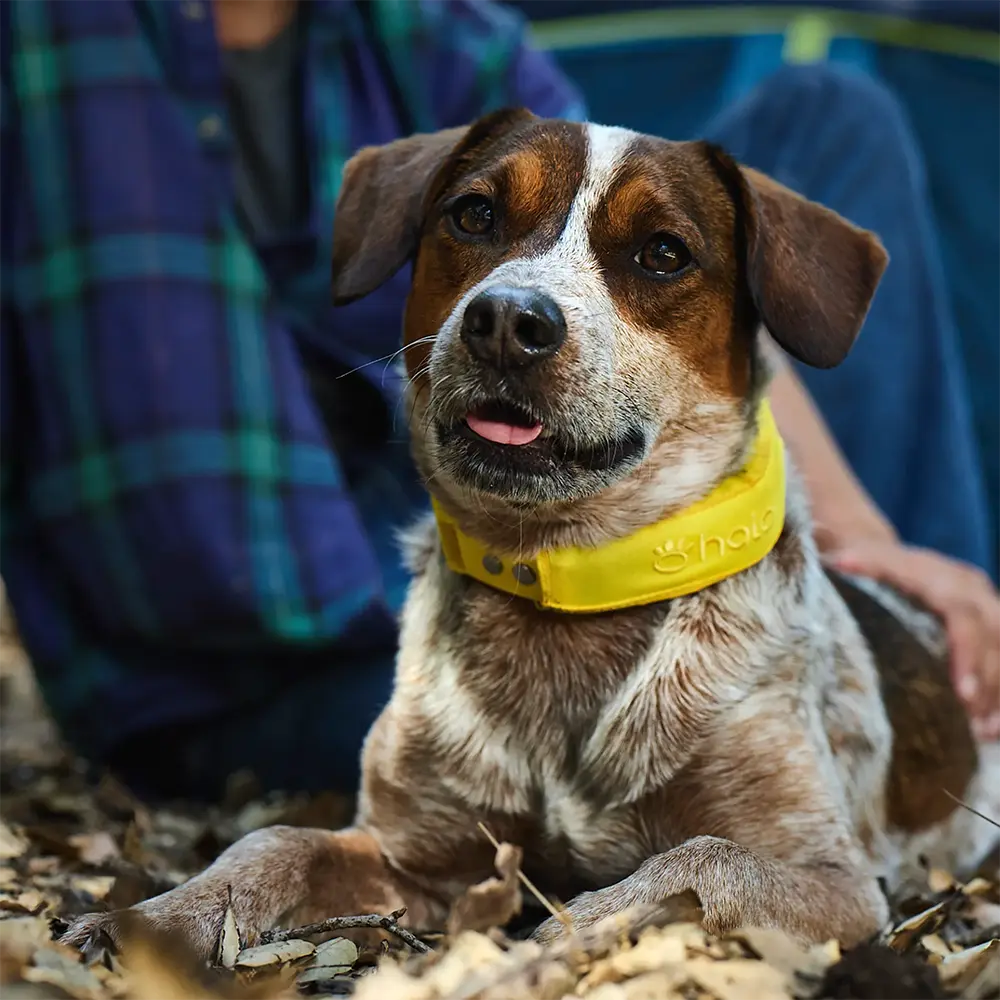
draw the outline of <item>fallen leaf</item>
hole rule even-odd
[[[454,936],[469,930],[483,931],[491,927],[502,927],[521,911],[522,896],[518,878],[518,872],[522,857],[521,848],[503,842],[497,850],[494,863],[500,878],[491,878],[469,888],[453,903],[447,926],[449,935]]]
[[[126,861],[140,868],[145,867],[148,863],[147,853],[143,842],[141,833],[137,822],[133,820],[126,828],[121,854]]]
[[[312,943],[303,940],[291,939],[286,941],[252,947],[239,952],[234,961],[235,968],[255,969],[286,964],[314,954],[317,950]]]
[[[997,966],[997,974],[993,978],[996,983],[1000,978],[1000,939],[994,938],[989,942],[951,954],[944,958],[938,966],[938,970],[942,983],[949,992],[963,994],[972,984],[991,964]]]
[[[626,1000],[627,995],[623,987],[616,983],[607,982],[595,987],[593,990],[589,990],[586,994],[588,1000]],[[667,994],[659,993],[656,995],[657,999]],[[642,980],[632,980],[633,984]],[[579,985],[577,992],[580,995]]]
[[[59,870],[61,862],[59,857],[49,855],[40,857],[31,858],[28,863],[28,869],[31,874],[36,875],[43,875],[56,873]]]
[[[314,957],[309,964],[312,967],[324,966],[331,967],[352,967],[358,959],[358,948],[354,942],[345,938],[333,938],[317,946]]]
[[[520,975],[486,989],[476,995],[484,1000],[511,1000],[516,997],[526,1000],[558,1000],[570,994],[577,976],[574,970],[562,962],[548,962],[542,961],[529,970],[524,970]],[[468,996],[474,988],[474,982],[463,985],[461,996]]]
[[[16,832],[4,822],[0,820],[0,859],[7,860],[20,857],[27,851],[29,845],[27,840],[20,833]]]
[[[20,962],[27,962],[37,949],[51,942],[49,923],[46,919],[39,917],[17,917],[0,922],[0,952],[7,958]]]
[[[988,894],[994,891],[996,887],[996,883],[981,877],[976,877],[971,880],[962,887],[962,891],[965,895],[972,896],[980,896]]]
[[[962,911],[963,918],[971,923],[973,927],[984,930],[1000,924],[1000,904],[995,903],[981,896],[969,896],[965,906]]]
[[[927,875],[927,880],[928,886],[932,892],[937,893],[945,892],[953,888],[956,884],[955,880],[950,873],[942,869],[934,868],[929,868]]]
[[[922,947],[926,949],[930,955],[940,958],[951,955],[952,951],[941,937],[937,934],[924,935],[920,940]]]
[[[238,836],[242,836],[255,830],[278,823],[288,807],[283,803],[256,801],[247,805],[234,820],[234,830]]]
[[[24,970],[23,977],[28,982],[45,984],[59,988],[78,1000],[99,1000],[103,988],[100,979],[85,965],[81,964],[78,953],[54,944],[36,951],[33,959],[34,965]]]
[[[797,976],[819,976],[840,957],[839,947],[818,946],[807,950],[782,931],[762,928],[745,928],[733,937],[746,943],[750,950],[769,966],[783,973],[790,989],[795,987]]]
[[[453,941],[450,948],[442,955],[440,959],[425,975],[425,980],[440,996],[446,996],[457,989],[471,973],[484,968],[492,969],[505,964],[505,954],[500,947],[483,934],[463,930]]]
[[[346,974],[343,967],[320,966],[318,967],[308,967],[297,973],[295,982],[300,986],[316,983],[325,982],[334,983],[338,982],[353,983],[353,978]]]
[[[408,975],[395,963],[383,963],[376,975],[365,977],[357,981],[353,1000],[427,1000],[441,996],[427,980]]]
[[[704,957],[695,957],[686,963],[685,970],[690,977],[721,1000],[746,1000],[751,997],[755,1000],[788,1000],[789,994],[786,988],[787,983],[785,974],[761,961],[746,959],[735,959],[727,961],[717,961]]]
[[[74,891],[87,894],[96,900],[104,900],[108,895],[116,880],[116,876],[72,876],[69,883]]]
[[[1000,954],[994,951],[990,953],[990,958],[986,965],[972,981],[962,992],[962,1000],[984,1000],[988,997],[993,1000],[1000,991]]]
[[[44,896],[36,890],[27,890],[16,895],[10,894],[0,895],[0,910],[33,916],[40,914],[47,904]]]
[[[218,945],[218,958],[219,964],[228,969],[232,969],[241,950],[239,930],[231,902],[227,907]]]
[[[587,995],[588,1000],[671,1000],[682,995],[677,990],[689,979],[682,967],[668,970],[661,970],[643,975],[618,985],[605,984]]]
[[[69,843],[77,850],[80,860],[89,865],[100,867],[120,857],[121,853],[115,840],[107,831],[94,833],[80,834],[69,837]]]
[[[927,933],[931,933],[936,930],[944,918],[947,900],[930,907],[908,919],[901,922],[889,932],[885,943],[896,952],[905,952],[917,938]]]
[[[670,965],[682,963],[686,958],[687,950],[681,936],[663,934],[655,929],[643,931],[634,947],[627,947],[605,959],[597,960],[577,986],[576,991],[579,996],[600,984],[620,982],[648,972],[661,970]]]

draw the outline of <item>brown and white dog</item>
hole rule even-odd
[[[411,926],[441,926],[455,896],[493,873],[493,854],[476,821],[524,849],[524,868],[544,889],[565,899],[577,927],[637,903],[694,889],[713,932],[745,925],[779,927],[803,939],[856,943],[878,930],[888,915],[879,877],[894,885],[918,871],[918,855],[953,871],[987,854],[994,830],[948,796],[1000,814],[1000,767],[995,746],[977,746],[951,687],[937,625],[901,600],[868,584],[827,576],[817,558],[802,489],[791,478],[781,538],[758,564],[687,596],[590,615],[545,610],[447,568],[433,519],[415,529],[408,544],[415,576],[405,609],[394,693],[366,740],[357,825],[339,832],[274,827],[250,834],[189,883],[136,907],[151,922],[181,931],[206,956],[216,944],[230,897],[245,942],[272,925],[405,907]],[[757,433],[756,415],[770,376],[761,326],[792,356],[819,368],[839,364],[857,335],[887,260],[877,239],[702,142],[673,143],[614,128],[546,120],[515,110],[495,113],[465,129],[418,136],[359,152],[347,166],[336,221],[333,291],[340,302],[368,294],[411,259],[415,270],[404,323],[413,451],[434,498],[464,532],[503,553],[600,546],[687,509],[744,465]],[[99,930],[118,934],[119,913],[81,917],[65,940],[83,945]],[[550,920],[536,933],[546,939],[562,929]]]

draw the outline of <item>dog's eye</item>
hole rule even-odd
[[[460,231],[470,235],[481,236],[490,234],[494,227],[494,212],[492,203],[487,197],[480,195],[467,195],[457,200],[451,208],[450,215],[454,224]]]
[[[667,275],[676,273],[687,267],[692,262],[692,255],[679,237],[666,233],[658,233],[653,235],[636,255],[634,259],[642,268],[655,274]]]

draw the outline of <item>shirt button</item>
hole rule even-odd
[[[198,124],[197,129],[199,137],[203,140],[210,140],[216,138],[221,134],[222,128],[222,122],[219,116],[215,114],[209,114],[201,119]]]
[[[181,6],[183,16],[189,20],[194,21],[202,21],[205,17],[205,8],[204,3],[193,0],[186,0]]]

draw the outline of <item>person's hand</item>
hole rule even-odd
[[[1000,738],[1000,596],[987,575],[977,568],[931,550],[911,547],[893,539],[881,540],[866,539],[855,544],[826,551],[823,558],[829,565],[841,571],[882,581],[921,601],[940,616],[946,628],[951,651],[951,675],[957,691],[969,711],[975,733],[981,739],[995,740]]]

